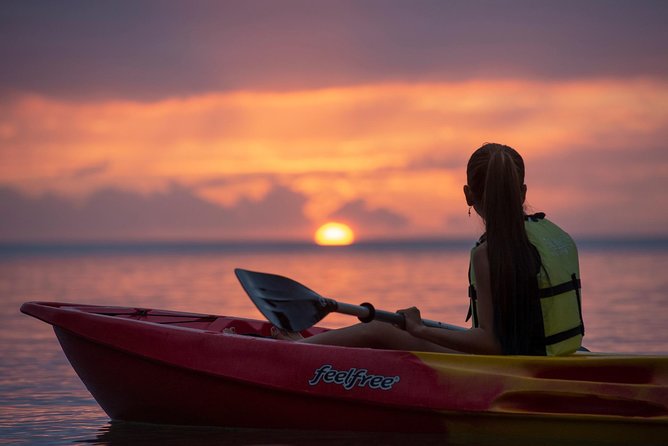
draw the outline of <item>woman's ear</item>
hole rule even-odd
[[[527,187],[526,184],[523,184],[521,187],[521,199],[522,203],[524,203],[526,198]]]
[[[464,184],[463,189],[466,200],[467,205],[470,206],[474,206],[474,203],[473,194],[469,186]]]

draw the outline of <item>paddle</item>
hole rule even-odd
[[[313,326],[329,314],[335,312],[356,316],[363,322],[374,320],[395,324],[403,328],[405,324],[405,320],[402,314],[378,310],[368,303],[357,305],[342,303],[322,296],[303,285],[289,278],[273,274],[245,270],[237,268],[235,273],[242,286],[260,312],[273,324],[279,328],[290,331],[297,332],[304,330]],[[463,331],[465,328],[429,320],[422,320],[426,326]]]

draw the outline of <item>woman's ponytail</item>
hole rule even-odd
[[[490,279],[495,311],[495,329],[505,354],[518,354],[525,353],[530,349],[532,317],[535,313],[533,300],[537,293],[536,275],[538,258],[528,239],[524,225],[524,166],[521,156],[510,147],[498,144],[487,144],[476,151],[469,162],[469,185],[475,197],[485,223],[486,231],[487,252],[490,269]]]

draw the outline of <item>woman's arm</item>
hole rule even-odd
[[[484,354],[502,354],[501,346],[494,332],[494,311],[491,292],[490,271],[487,255],[487,244],[482,244],[475,251],[473,257],[473,266],[476,278],[477,303],[479,327],[463,331],[456,331],[425,326],[421,321],[419,310],[414,307],[399,311],[406,316],[406,330],[412,335],[451,349],[467,353]]]

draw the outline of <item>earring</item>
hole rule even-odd
[[[471,216],[471,206],[469,206],[468,213],[469,219]]]

